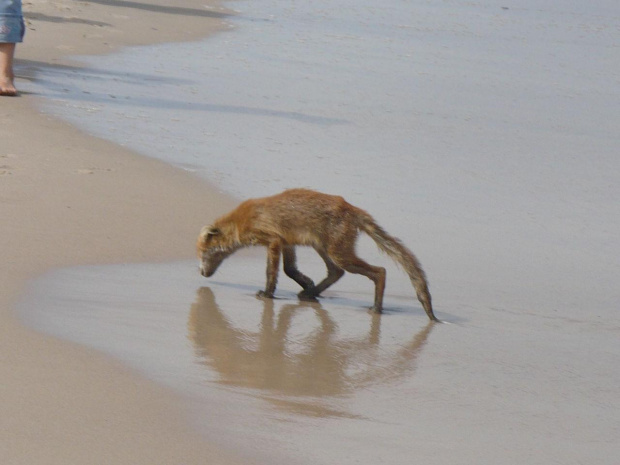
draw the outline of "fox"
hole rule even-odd
[[[356,255],[356,243],[359,233],[363,232],[373,239],[378,248],[400,265],[407,274],[429,319],[434,322],[439,321],[434,314],[426,276],[416,256],[397,238],[390,235],[365,211],[349,203],[341,196],[327,194],[308,189],[296,188],[272,196],[245,200],[238,207],[201,229],[197,241],[197,250],[201,261],[200,272],[205,277],[210,278],[226,258],[241,248],[252,246],[262,246],[267,247],[266,288],[257,292],[258,297],[273,298],[277,284],[281,256],[285,274],[301,286],[303,290],[297,295],[304,300],[315,300],[320,294],[339,280],[346,272],[363,275],[374,282],[375,288],[372,310],[377,313],[382,313],[386,276],[386,268],[368,264]],[[317,284],[298,269],[295,246],[310,246],[319,254],[327,268],[327,276]]]

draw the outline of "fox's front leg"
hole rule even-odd
[[[283,247],[282,252],[284,271],[286,275],[298,283],[303,289],[298,295],[302,300],[316,300],[315,285],[312,279],[300,272],[296,263],[296,254],[294,246],[287,245]]]
[[[282,250],[282,244],[280,240],[275,240],[268,245],[268,250],[266,274],[267,280],[265,290],[257,292],[257,296],[264,297],[273,298],[277,283],[277,278],[279,269],[280,257]]]

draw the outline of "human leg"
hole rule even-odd
[[[17,95],[17,91],[14,85],[13,61],[15,53],[16,45],[15,43],[0,43],[0,95],[7,96],[13,96]]]

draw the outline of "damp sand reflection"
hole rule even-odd
[[[353,414],[332,406],[334,398],[346,398],[365,388],[399,382],[413,376],[417,360],[434,326],[431,322],[410,338],[388,346],[381,344],[381,323],[384,315],[372,314],[366,335],[344,336],[339,333],[338,326],[319,302],[301,302],[281,305],[277,312],[273,299],[262,299],[262,317],[256,331],[237,328],[217,301],[211,288],[204,287],[197,290],[197,297],[190,310],[188,326],[190,339],[193,343],[198,361],[218,375],[220,384],[253,390],[253,394],[289,411],[314,416],[334,416],[357,417]],[[306,317],[299,328],[297,324],[306,311],[314,316],[315,324],[308,325]]]

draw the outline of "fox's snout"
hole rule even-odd
[[[201,275],[207,278],[213,276],[224,259],[232,253],[232,251],[214,250],[207,250],[202,253],[200,271],[201,271]]]
[[[201,263],[200,270],[201,275],[207,278],[211,277],[214,273],[214,270],[210,270],[205,267],[203,263],[202,265]]]

